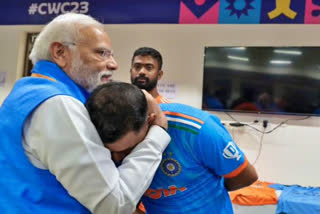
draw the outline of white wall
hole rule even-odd
[[[0,26],[0,72],[6,72],[6,81],[4,87],[0,87],[0,104],[1,104],[10,91],[12,87],[14,82],[22,76],[23,71],[24,55],[26,40],[26,36],[27,32],[37,32],[41,30],[41,26]]]
[[[310,46],[320,46],[320,29],[318,25],[158,25],[106,25],[105,28],[111,37],[116,57],[120,66],[120,70],[113,75],[117,80],[129,81],[129,74],[130,62],[133,51],[140,46],[151,46],[157,49],[162,53],[164,60],[164,81],[169,81],[177,84],[177,96],[174,101],[188,104],[197,107],[201,107],[204,46],[270,46],[297,46],[301,45]],[[263,136],[261,155],[255,165],[261,180],[286,184],[294,184],[320,186],[320,156],[318,152],[320,148],[320,118],[312,117],[305,120],[295,121],[290,121],[273,132]],[[8,71],[8,82],[5,88],[0,88],[0,104],[7,94],[17,76],[21,73],[22,54],[24,49],[23,40],[25,31],[31,32],[39,30],[39,26],[15,26],[13,27],[0,27],[0,43],[2,48],[0,52],[0,70]],[[248,127],[234,128],[228,127],[235,140],[246,153],[251,163],[256,159],[259,149],[260,133]],[[254,125],[257,129],[262,129],[261,121],[265,119],[269,121],[267,131],[273,128],[283,120],[298,118],[294,116],[284,116],[232,113],[233,117],[248,124],[257,119],[261,122]],[[231,121],[230,117],[223,113],[215,112],[223,121]]]

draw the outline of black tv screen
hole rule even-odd
[[[250,112],[286,114],[320,115],[320,47],[205,47],[203,89],[202,109],[206,110],[225,111]]]

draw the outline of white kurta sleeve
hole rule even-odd
[[[69,193],[93,213],[98,214],[131,214],[139,200],[149,185],[161,160],[162,153],[170,141],[169,135],[161,128],[157,126],[152,126],[149,131],[144,141],[139,144],[124,160],[121,166],[117,169],[111,158],[110,151],[104,147],[93,124],[91,122],[88,114],[83,104],[77,100],[73,98],[65,96],[57,96],[49,99],[39,106],[29,118],[25,124],[23,140],[25,150],[31,162],[36,166],[42,165],[42,168],[47,168],[53,173]]]

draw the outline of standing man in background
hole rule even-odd
[[[141,47],[136,50],[133,55],[131,62],[131,67],[130,71],[131,79],[131,83],[142,89],[146,90],[149,93],[155,98],[158,104],[165,103],[170,103],[170,101],[159,93],[157,89],[157,85],[158,81],[162,78],[163,74],[162,66],[163,62],[162,56],[161,56],[160,52],[153,48],[149,47]],[[145,209],[142,203],[140,203],[139,207],[136,211],[137,214],[141,214],[145,213]]]
[[[144,89],[150,93],[154,97],[158,103],[169,103],[170,101],[158,93],[157,86],[158,81],[162,78],[163,74],[162,65],[162,57],[160,53],[156,50],[152,48],[148,47],[141,47],[135,51],[133,57],[132,57],[130,73],[131,75],[131,83],[137,86],[141,89]]]
[[[155,116],[149,121],[145,137],[133,142],[130,138],[120,142],[114,141],[121,147],[116,150],[120,152],[136,147],[123,161],[118,169],[114,164],[111,158],[110,150],[105,148],[92,122],[84,105],[90,93],[96,86],[111,81],[113,72],[118,66],[113,56],[110,38],[104,30],[103,25],[87,15],[70,13],[58,16],[45,26],[37,38],[29,57],[34,65],[31,77],[27,77],[17,81],[14,87],[0,108],[0,172],[4,175],[0,177],[0,207],[1,213],[8,214],[20,213],[27,214],[50,214],[54,213],[73,214],[131,214],[135,209],[137,203],[150,184],[156,170],[160,163],[162,153],[170,141],[170,137],[165,130],[167,126],[167,120],[152,96],[146,96],[148,104]]]

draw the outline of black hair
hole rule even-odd
[[[159,66],[159,70],[161,70],[163,61],[162,62],[162,57],[160,53],[160,52],[153,48],[147,47],[142,47],[138,49],[134,52],[132,59],[131,64],[133,63],[135,57],[138,56],[150,56],[155,59],[157,60]]]
[[[113,143],[130,131],[138,132],[142,128],[146,121],[148,108],[145,96],[139,88],[131,84],[122,82],[111,82],[98,86],[92,93],[85,105],[89,113],[90,117],[98,132],[103,143]]]

